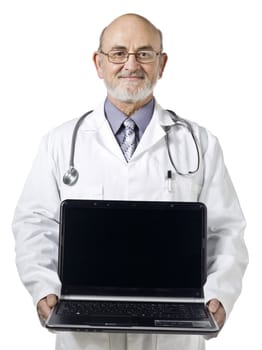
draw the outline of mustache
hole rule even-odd
[[[145,76],[144,72],[140,71],[135,71],[137,72],[131,72],[133,73],[127,72],[120,72],[117,76],[117,78],[134,77],[139,78],[145,78]]]

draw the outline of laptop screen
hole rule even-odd
[[[205,242],[206,212],[205,207],[202,203],[156,202],[93,201],[85,200],[66,200],[61,207],[60,242],[60,277],[64,287],[82,293],[103,293],[103,291],[117,291],[121,294],[127,293],[131,290],[146,294],[152,294],[153,291],[202,288],[205,277]]]

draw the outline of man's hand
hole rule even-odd
[[[52,308],[56,305],[57,301],[57,296],[53,294],[50,294],[40,300],[37,305],[37,311],[39,316],[41,320],[46,320]]]
[[[226,313],[224,308],[222,304],[216,299],[212,299],[208,302],[208,306],[209,310],[213,315],[220,329],[222,328],[225,322],[226,318]]]

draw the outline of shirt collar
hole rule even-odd
[[[107,98],[104,105],[104,109],[106,117],[113,131],[114,135],[116,135],[125,119],[128,117],[114,105],[110,102],[108,98]],[[140,132],[143,134],[151,119],[153,114],[155,102],[154,98],[152,98],[147,104],[134,113],[131,117],[135,122]]]

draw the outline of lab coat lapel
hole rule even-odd
[[[152,118],[141,139],[133,155],[132,160],[135,159],[152,147],[158,142],[165,137],[166,133],[164,130],[163,126],[173,124],[172,120],[171,120],[169,115],[168,112],[164,111],[160,106],[156,104],[155,110],[153,114]]]
[[[104,109],[104,103],[103,103],[97,107],[92,114],[89,119],[87,118],[84,123],[82,129],[85,132],[95,132],[98,144],[117,157],[121,160],[126,163],[126,161],[121,149],[117,141],[107,120],[105,116]]]
[[[126,161],[122,151],[120,147],[107,120],[106,120],[102,127],[99,130],[97,134],[97,139],[100,145],[105,148],[121,160],[126,163]]]

